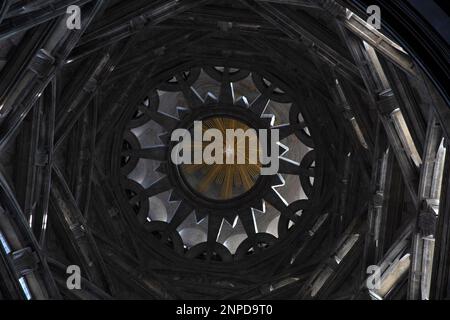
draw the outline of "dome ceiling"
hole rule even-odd
[[[0,10],[0,298],[21,299],[130,299],[417,299],[444,298],[448,277],[445,251],[448,247],[449,133],[449,106],[416,56],[394,41],[389,27],[377,30],[366,21],[356,5],[348,9],[343,1],[324,0],[310,1],[254,0],[69,1],[81,8],[81,29],[68,29],[67,0],[5,0]],[[266,164],[245,162],[240,164],[175,164],[171,156],[176,147],[172,134],[181,128],[193,136],[197,121],[203,122],[201,133],[210,128],[225,134],[230,129],[254,129],[258,134],[254,148],[259,153],[263,139],[258,130],[267,130],[269,138],[280,134],[276,142],[278,169],[268,176],[261,173]],[[83,279],[83,290],[72,291],[66,287],[67,266],[79,266]],[[376,266],[381,274],[380,287],[368,287],[369,267]],[[235,158],[253,147],[229,149],[225,139],[221,156]],[[200,142],[192,150],[206,151],[206,142]]]
[[[313,141],[299,105],[304,102],[295,100],[281,88],[287,85],[270,81],[257,73],[235,68],[206,66],[179,73],[153,88],[149,88],[150,96],[137,106],[126,126],[120,161],[121,186],[125,194],[125,199],[134,211],[140,224],[177,252],[190,259],[215,260],[226,262],[235,262],[271,247],[300,220],[307,220],[307,215],[318,215],[321,211],[310,213],[304,212],[321,198],[319,189],[314,197],[314,183],[322,180],[322,170],[315,170],[316,155]],[[279,145],[281,160],[277,171],[270,175],[261,175],[261,163],[250,164],[248,159],[242,164],[237,164],[237,159],[230,164],[196,164],[174,165],[170,159],[176,144],[170,141],[170,137],[176,129],[185,128],[194,134],[193,126],[196,121],[203,121],[203,128],[222,130],[224,138],[228,129],[273,129],[279,131]],[[246,142],[242,151],[237,148],[231,148],[248,156],[250,142]],[[193,153],[197,146],[203,154],[206,144],[198,145],[193,144]]]

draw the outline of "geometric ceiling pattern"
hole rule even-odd
[[[450,110],[436,87],[410,53],[349,9],[343,1],[219,0],[157,0],[69,1],[81,10],[80,28],[69,28],[68,0],[5,0],[0,8],[0,299],[444,299],[449,297],[450,191]],[[260,175],[260,165],[174,165],[170,158],[174,145],[170,138],[175,129],[193,130],[194,123],[201,120],[211,129],[253,128],[279,132],[279,168],[269,176]],[[80,290],[70,290],[67,285],[67,267],[78,266],[82,278]]]

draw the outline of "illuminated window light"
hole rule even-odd
[[[391,117],[393,121],[398,134],[401,140],[403,147],[405,151],[414,163],[416,167],[420,167],[422,161],[420,156],[414,143],[413,139],[400,109],[398,108],[391,112]]]
[[[0,241],[4,250],[6,254],[8,254],[12,251],[11,250],[2,232],[0,232]]]
[[[22,278],[19,278],[19,283],[24,293],[27,300],[31,300],[31,294],[26,281],[24,277],[20,277]]]
[[[356,117],[353,117],[349,120],[353,127],[356,135],[362,146],[366,149],[368,149],[368,146],[366,141],[364,137],[360,127],[355,118]]]

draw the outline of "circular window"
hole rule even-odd
[[[197,158],[197,163],[184,164],[180,166],[181,175],[187,184],[193,191],[207,199],[225,201],[242,195],[250,190],[255,184],[260,175],[259,144],[256,131],[240,120],[228,117],[211,117],[200,122],[202,135],[191,142],[192,158]],[[204,136],[213,141],[203,141]]]

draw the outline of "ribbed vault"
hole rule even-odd
[[[0,255],[0,298],[19,299],[98,299],[121,298],[156,299],[260,299],[423,299],[448,297],[449,160],[448,145],[450,123],[448,105],[412,57],[394,41],[349,10],[342,1],[209,0],[155,1],[5,0],[0,8]],[[262,178],[249,167],[240,167],[228,177],[227,169],[175,168],[170,162],[170,134],[177,128],[191,128],[194,121],[204,119],[217,128],[228,126],[279,129],[281,157],[278,173]],[[77,264],[83,273],[82,290],[66,289],[66,267]],[[81,30],[67,29],[67,5],[80,5],[82,16]],[[381,287],[367,288],[368,266],[380,267]]]

